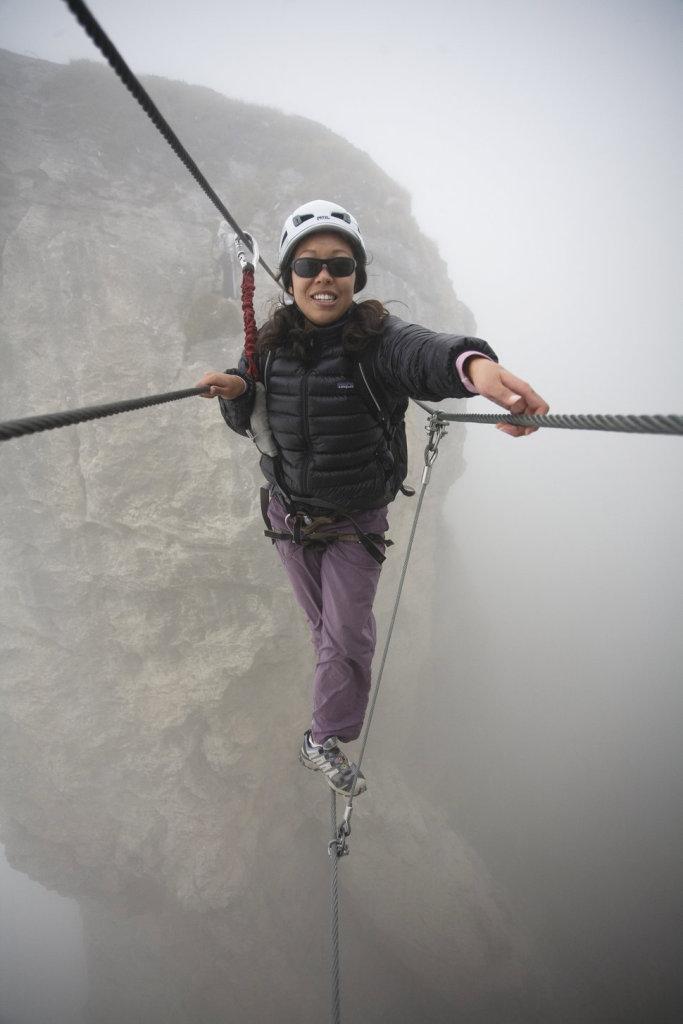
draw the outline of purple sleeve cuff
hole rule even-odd
[[[479,351],[471,350],[463,353],[456,359],[456,371],[462,383],[468,391],[474,394],[479,394],[472,382],[464,372],[463,367],[468,358],[472,356],[476,356],[488,359],[491,361],[490,357]]]

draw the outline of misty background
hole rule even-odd
[[[357,4],[321,11],[297,2],[236,8],[102,2],[89,5],[134,71],[179,79],[320,122],[369,154],[410,196],[413,216],[438,247],[460,299],[474,312],[477,333],[489,340],[509,368],[530,380],[556,412],[680,412],[681,123],[681,3]],[[515,442],[489,427],[471,426],[466,431],[465,470],[444,499],[444,548],[456,547],[453,573],[435,578],[438,695],[420,740],[447,754],[450,772],[414,781],[441,805],[509,896],[516,919],[553,940],[556,1020],[676,1020],[680,1017],[681,885],[681,483],[680,439],[547,430]],[[63,3],[0,3],[0,47],[50,61],[99,57]],[[56,408],[44,380],[16,390],[12,416]],[[273,266],[277,253],[272,243],[262,254]],[[439,463],[450,458],[446,439]]]

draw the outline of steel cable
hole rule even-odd
[[[430,441],[425,452],[425,465],[416,507],[413,518],[391,616],[386,635],[381,658],[371,698],[366,716],[359,754],[356,763],[356,776],[360,772],[387,659],[415,538],[422,507],[431,475],[431,470],[438,453],[438,445],[447,428],[439,425],[437,416],[432,414]],[[342,826],[348,827],[353,806],[354,795],[353,790],[348,800]]]
[[[82,0],[63,0],[106,59],[119,78],[148,116],[192,176],[238,236],[251,250],[250,237],[237,223],[189,153],[116,48]],[[277,277],[265,261],[259,257],[259,263],[277,284]]]
[[[579,414],[518,415],[510,414],[447,413],[433,408],[421,402],[415,403],[431,414],[436,414],[440,420],[448,422],[496,423],[509,423],[513,425],[565,429],[634,433],[679,435],[683,434],[683,415]]]
[[[445,435],[447,427],[438,423],[436,417],[431,417],[430,440],[425,453],[425,467],[420,491],[405,555],[390,622],[385,640],[382,657],[365,723],[359,755],[356,764],[356,774],[351,794],[346,800],[346,810],[341,824],[337,826],[336,813],[336,793],[331,790],[331,838],[327,849],[332,862],[331,871],[331,1024],[340,1024],[340,979],[338,872],[338,862],[341,856],[349,852],[346,840],[350,832],[350,820],[353,807],[353,793],[367,742],[398,611],[420,513],[441,437]]]
[[[340,1024],[340,962],[339,939],[338,856],[337,826],[336,817],[336,796],[335,791],[331,789],[331,838],[328,848],[331,865],[331,965],[331,1011],[330,1016],[331,1024]]]
[[[617,415],[601,414],[531,415],[450,413],[434,409],[416,400],[417,405],[442,422],[465,422],[489,424],[506,423],[534,427],[666,435],[683,435],[683,415]],[[34,416],[13,421],[0,422],[0,441],[137,409],[176,400],[205,392],[208,388],[202,387],[68,411]]]
[[[4,441],[22,436],[105,417],[198,395],[211,390],[207,385],[172,392],[122,401],[49,414],[38,415],[22,419],[0,423],[0,441]]]

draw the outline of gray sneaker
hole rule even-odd
[[[309,769],[322,771],[329,786],[341,795],[347,797],[351,795],[355,779],[354,797],[366,791],[367,787],[363,774],[357,769],[356,765],[349,762],[346,756],[339,748],[337,737],[328,738],[321,746],[312,745],[310,729],[305,734],[299,756],[301,763]]]

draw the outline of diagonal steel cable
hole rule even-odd
[[[359,754],[356,763],[356,778],[359,773],[367,744],[370,730],[393,634],[421,511],[432,469],[438,455],[438,445],[447,432],[447,426],[440,418],[438,413],[432,413],[426,429],[429,435],[429,440],[424,453],[424,466],[420,489],[396,594],[371,699],[366,716]],[[350,833],[350,820],[353,807],[355,780],[351,794],[346,801],[346,808],[342,821],[337,829],[338,855],[348,853],[346,838]]]
[[[241,228],[210,184],[196,163],[161,113],[117,49],[82,0],[64,0],[78,21],[101,52],[120,79],[148,116],[192,176],[238,236],[252,251],[250,235]],[[260,256],[258,262],[277,284],[277,277],[265,261]]]

